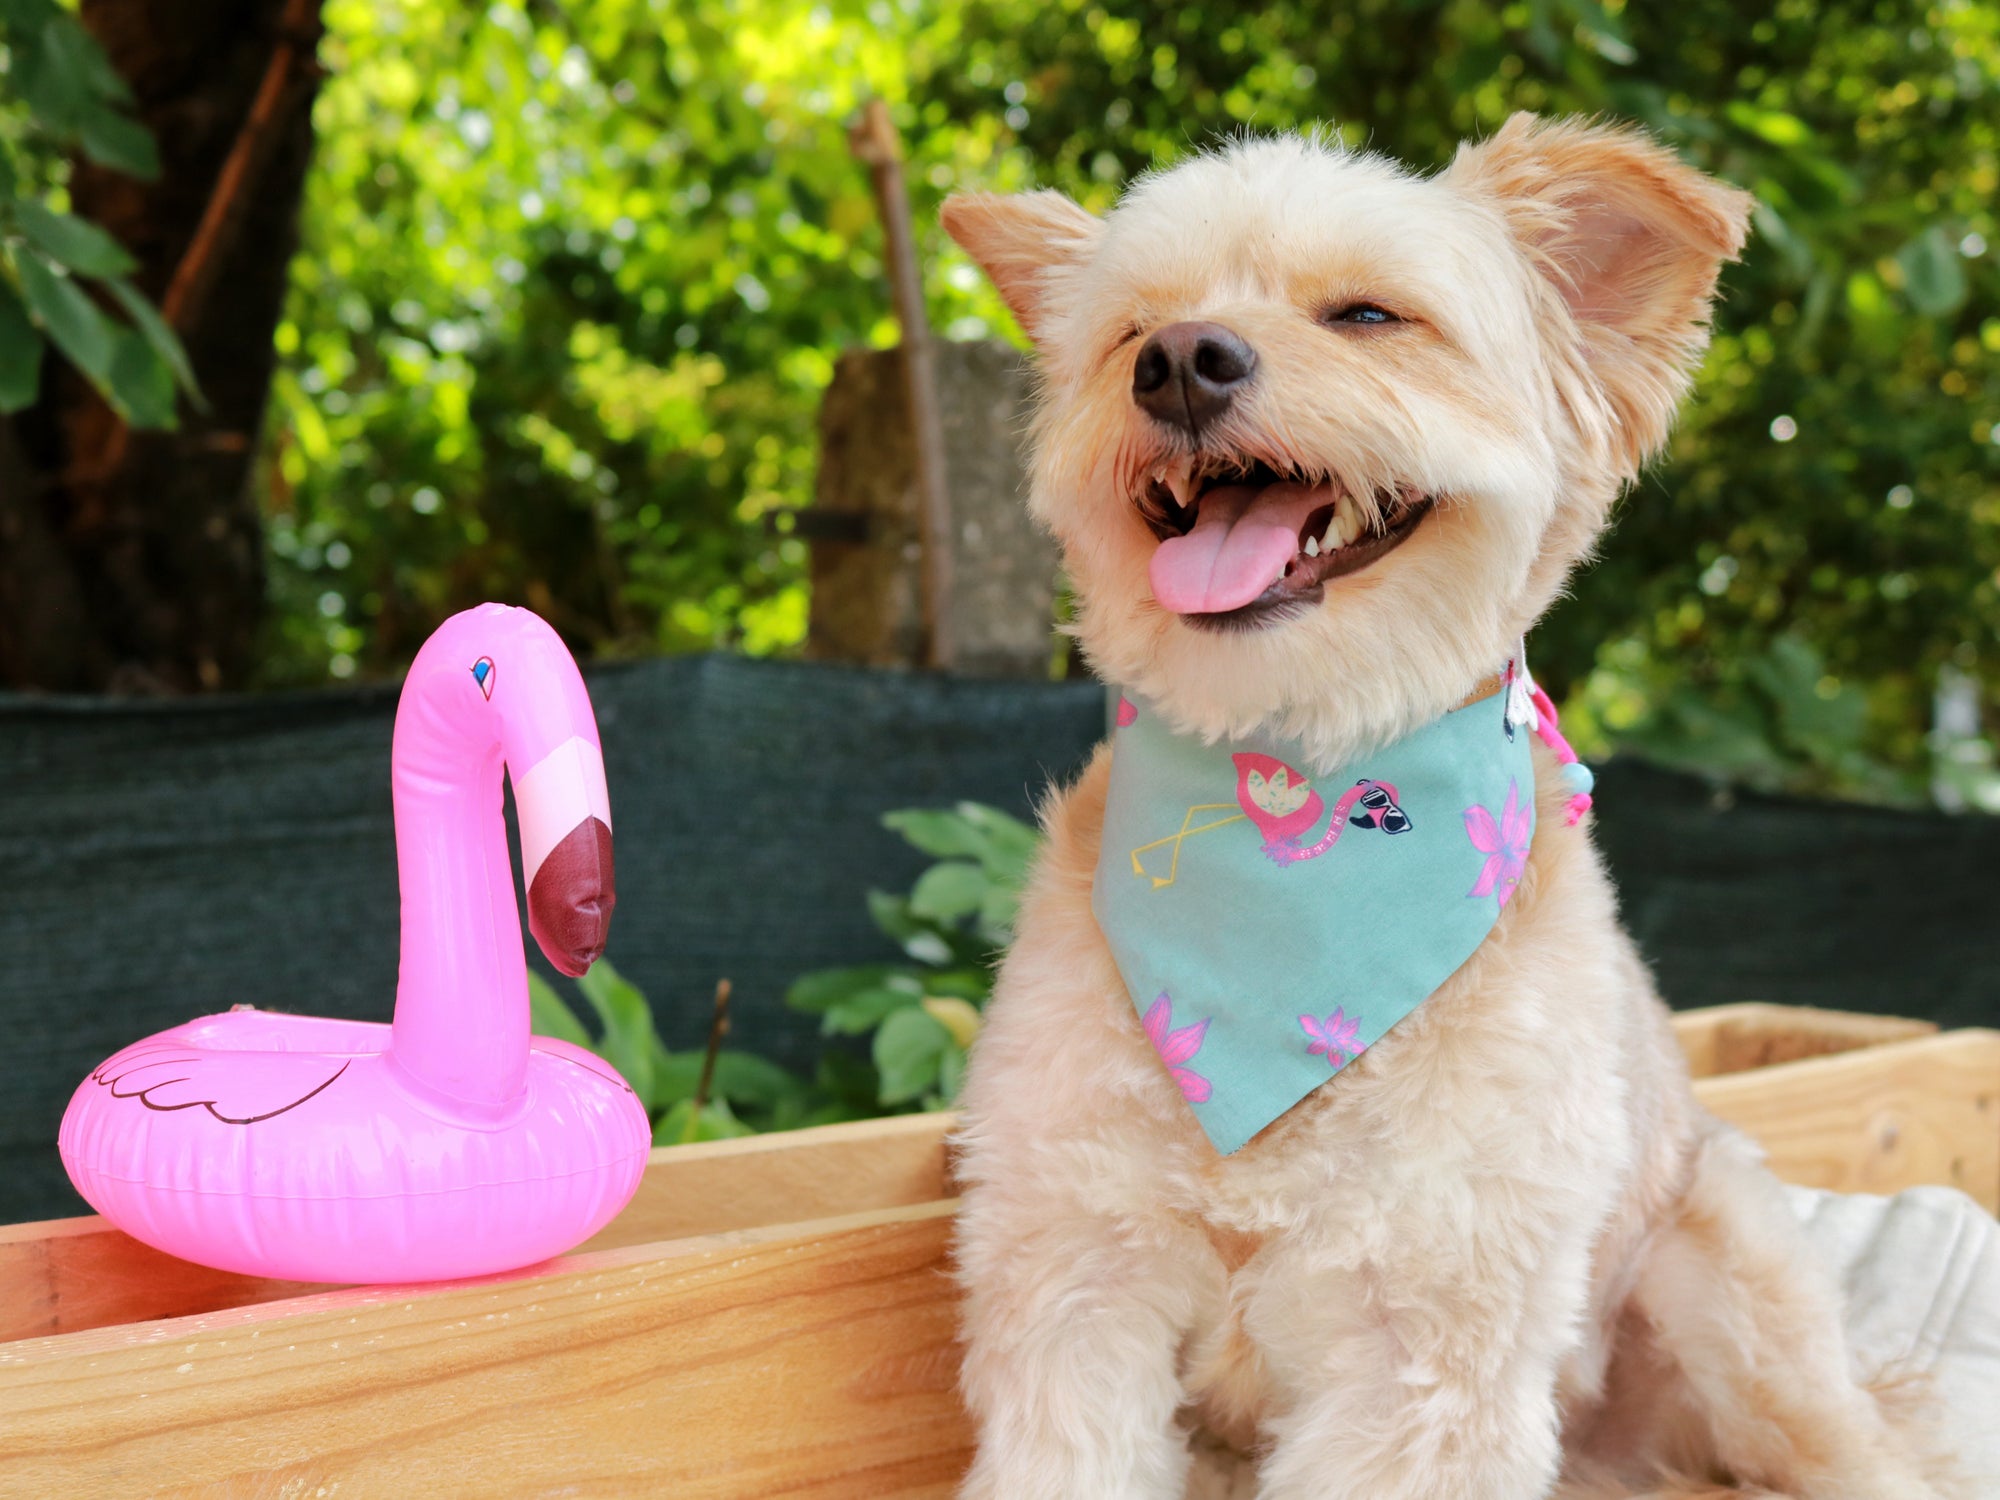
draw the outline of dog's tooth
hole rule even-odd
[[[1305,554],[1310,557],[1318,556],[1321,550],[1318,538],[1309,536],[1303,549]]]

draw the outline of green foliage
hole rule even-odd
[[[877,926],[908,955],[909,963],[863,965],[805,975],[786,994],[790,1007],[820,1016],[827,1035],[872,1035],[871,1052],[878,1104],[888,1110],[915,1104],[927,1109],[947,1108],[956,1099],[967,1050],[977,1033],[996,964],[1011,934],[1019,893],[1040,840],[1034,830],[1009,815],[981,804],[964,801],[951,810],[908,810],[888,813],[883,823],[918,849],[937,858],[903,898],[871,890],[867,899]]]
[[[601,958],[575,986],[597,1023],[595,1035],[557,991],[532,970],[528,976],[532,1032],[590,1049],[614,1066],[635,1091],[653,1123],[655,1144],[677,1144],[859,1119],[897,1111],[885,1105],[908,1102],[889,1099],[875,1067],[843,1052],[828,1051],[809,1081],[750,1051],[719,1048],[706,1100],[697,1108],[706,1044],[673,1052],[659,1036],[650,1006],[640,991]],[[930,1083],[948,1077],[953,1094],[966,1042],[967,1014],[976,1030],[976,1014],[944,1009],[942,1027],[956,1040],[956,1057],[933,1056],[927,1068]],[[898,1082],[926,1071],[925,1061],[905,1040],[889,1050]]]
[[[868,895],[877,923],[911,960],[822,971],[801,977],[786,994],[788,1006],[821,1017],[826,1036],[872,1036],[868,1061],[837,1045],[824,1052],[810,1083],[752,1052],[719,1050],[707,1103],[695,1105],[704,1050],[668,1051],[643,995],[602,959],[576,985],[599,1022],[596,1037],[540,975],[529,974],[532,1031],[594,1050],[620,1071],[647,1109],[659,1145],[947,1107],[957,1098],[965,1062],[1038,838],[1032,829],[996,809],[967,801],[950,810],[911,810],[887,814],[883,822],[922,851],[944,858],[921,875],[909,896]],[[922,894],[927,888],[949,892],[941,903]]]
[[[130,93],[76,17],[50,0],[0,0],[0,416],[25,409],[38,395],[45,345],[52,343],[134,427],[172,427],[176,419],[176,389],[199,396],[180,341],[127,279],[137,262],[100,227],[63,210],[58,152],[74,148],[102,166],[144,178],[155,176],[159,166],[150,136],[126,111]],[[90,287],[123,307],[129,322],[113,319]]]
[[[1753,189],[1761,202],[1746,262],[1728,273],[1713,352],[1669,459],[1636,490],[1607,549],[1538,638],[1537,669],[1570,704],[1584,741],[1647,741],[1683,691],[1719,702],[1756,699],[1758,665],[1793,637],[1818,654],[1824,691],[1859,694],[1857,739],[1831,759],[1770,739],[1772,776],[1788,786],[1861,793],[1921,777],[1930,685],[1946,662],[1990,687],[2000,652],[2000,463],[1995,198],[2000,185],[2000,9],[1991,4],[1623,4],[1616,0],[1358,0],[1342,7],[1157,5],[1147,0],[672,0],[575,0],[568,4],[331,0],[328,85],[278,394],[273,576],[284,608],[274,678],[393,669],[446,609],[488,595],[526,599],[604,653],[724,645],[760,652],[792,650],[804,629],[804,552],[788,518],[811,490],[814,407],[839,347],[891,340],[876,213],[842,130],[864,95],[887,97],[904,134],[933,322],[954,338],[1012,332],[989,289],[935,229],[935,205],[954,187],[1058,186],[1101,210],[1132,177],[1224,132],[1331,120],[1342,135],[1429,168],[1518,108],[1643,122],[1698,165]]]
[[[696,1100],[705,1050],[670,1052],[657,1032],[651,1010],[642,994],[605,961],[600,959],[576,985],[598,1022],[599,1034],[595,1039],[572,1009],[546,981],[531,971],[529,981],[532,1032],[591,1049],[615,1067],[633,1089],[653,1122],[655,1144],[676,1144],[741,1136],[759,1129],[791,1128],[833,1117],[809,1108],[809,1088],[777,1065],[751,1054],[724,1049],[718,1053],[708,1098],[697,1109]]]

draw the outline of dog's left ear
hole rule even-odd
[[[1104,223],[1060,192],[1041,191],[1021,194],[957,193],[945,200],[940,217],[944,229],[981,266],[1030,339],[1040,343],[1049,325],[1055,292],[1051,276],[1087,260]]]
[[[1515,235],[1553,285],[1583,336],[1585,357],[1614,417],[1613,451],[1629,473],[1662,445],[1706,343],[1711,301],[1720,267],[1739,253],[1746,235],[1753,197],[1690,168],[1640,131],[1569,121],[1544,122],[1524,113],[1514,115],[1493,138],[1460,149],[1444,180],[1498,205]]]

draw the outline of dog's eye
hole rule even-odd
[[[1402,321],[1392,312],[1376,304],[1365,302],[1357,302],[1329,309],[1322,317],[1328,324],[1345,325],[1372,326],[1396,323]]]

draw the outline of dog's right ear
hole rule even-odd
[[[983,269],[1029,338],[1039,343],[1047,329],[1052,291],[1051,274],[1084,262],[1104,227],[1102,221],[1059,192],[1045,191],[1020,194],[957,193],[945,200],[940,215],[943,228]]]
[[[1517,113],[1489,140],[1462,148],[1443,179],[1496,205],[1566,305],[1583,339],[1590,369],[1615,415],[1614,443],[1625,466],[1633,470],[1662,445],[1706,341],[1710,308],[1719,270],[1741,250],[1754,201],[1750,195],[1698,172],[1638,130],[1571,120],[1545,121]]]

